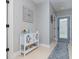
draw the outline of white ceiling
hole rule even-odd
[[[72,0],[49,0],[55,11],[58,11],[70,9],[72,8]],[[41,2],[46,1],[44,0],[32,0],[37,4]]]
[[[33,2],[37,4],[44,1],[45,0],[33,0]]]
[[[72,8],[72,0],[50,0],[51,4],[53,7],[55,11],[67,10]]]

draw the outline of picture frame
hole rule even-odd
[[[51,15],[50,18],[50,22],[53,23],[53,15]]]
[[[24,6],[23,7],[23,21],[26,22],[32,23],[33,21],[33,11],[30,9]]]

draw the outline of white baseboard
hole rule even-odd
[[[20,55],[20,51],[16,51],[18,52],[14,52],[13,55],[15,56],[19,56]]]
[[[16,51],[18,52],[14,52],[13,55],[14,56],[19,56],[20,55],[20,51]],[[42,44],[39,45],[45,47],[50,48],[50,45]]]
[[[50,45],[42,44],[39,45],[45,47],[50,48]]]

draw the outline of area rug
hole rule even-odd
[[[48,58],[49,59],[69,59],[69,55],[68,48],[68,43],[66,42],[58,42],[57,45],[51,53]]]

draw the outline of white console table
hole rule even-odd
[[[22,33],[20,37],[20,49],[21,55],[22,53],[25,57],[25,55],[38,47],[39,47],[39,33]]]

